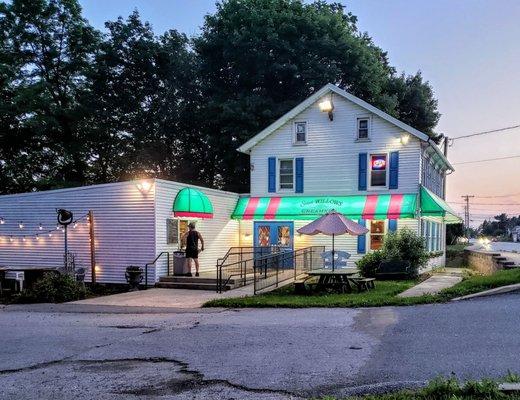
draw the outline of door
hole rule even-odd
[[[255,251],[255,258],[271,253],[274,249],[278,249],[282,252],[292,251],[294,248],[294,226],[293,222],[277,222],[271,221],[267,222],[259,221],[254,223],[254,236],[255,234],[254,244],[257,248]],[[293,263],[292,260],[284,259],[282,266],[287,268],[292,267]]]

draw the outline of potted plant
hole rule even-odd
[[[143,278],[143,269],[138,266],[128,266],[125,273],[125,277],[127,281],[130,286],[130,291],[134,291],[139,290],[139,284],[142,282]]]

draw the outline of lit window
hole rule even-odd
[[[294,142],[297,144],[304,144],[306,143],[307,131],[307,126],[306,122],[296,122],[295,125],[295,137]]]
[[[285,190],[292,190],[294,187],[294,176],[293,159],[287,160],[280,160],[279,165],[279,175],[280,189]]]
[[[370,187],[385,187],[387,184],[387,154],[376,154],[370,156]]]
[[[385,230],[385,222],[381,220],[376,221],[372,220],[370,223],[370,250],[378,250],[382,248],[384,238]]]
[[[360,139],[368,139],[369,137],[368,132],[369,134],[369,119],[367,118],[359,118],[357,121],[357,138]]]

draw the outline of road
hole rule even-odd
[[[446,304],[405,307],[391,307],[367,309],[295,309],[194,310],[182,312],[127,314],[120,310],[116,313],[106,309],[103,313],[69,312],[71,308],[12,306],[0,310],[0,399],[156,399],[298,399],[328,394],[339,395],[419,385],[439,374],[448,375],[453,373],[462,378],[494,377],[506,374],[508,370],[520,372],[520,293]]]

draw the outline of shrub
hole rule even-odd
[[[356,264],[361,274],[365,277],[375,277],[375,273],[381,262],[385,260],[385,257],[382,251],[377,250],[373,252],[368,253],[361,258]]]
[[[385,259],[390,260],[409,261],[413,272],[412,275],[417,276],[419,268],[423,267],[427,262],[430,257],[427,251],[426,251],[424,239],[408,228],[404,228],[394,233],[391,233],[386,236],[384,241],[382,251]]]
[[[75,281],[74,277],[66,274],[50,273],[46,273],[43,278],[35,282],[32,288],[23,292],[18,298],[18,302],[29,303],[57,303],[78,300],[82,299],[86,297],[86,290],[82,284]]]

